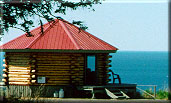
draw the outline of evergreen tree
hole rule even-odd
[[[56,15],[60,13],[65,15],[68,8],[74,10],[76,10],[81,7],[84,8],[92,9],[92,5],[95,4],[100,3],[100,0],[81,0],[78,2],[73,2],[65,0],[5,0],[2,5],[1,8],[1,12],[3,9],[3,13],[1,13],[2,19],[2,23],[1,27],[2,31],[8,31],[10,27],[13,28],[19,29],[27,33],[25,35],[29,37],[33,35],[29,32],[30,30],[30,29],[34,24],[33,20],[35,16],[38,16],[38,18],[42,27],[43,30],[43,26],[42,19],[46,19],[49,23],[50,22],[57,18],[60,19],[62,19],[62,17]],[[83,25],[84,24],[80,21],[74,21],[73,19],[73,24],[75,24],[79,26],[83,29],[87,29],[87,27]],[[19,22],[19,20],[21,21],[23,22]]]

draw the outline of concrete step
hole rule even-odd
[[[117,96],[118,98],[116,99],[126,99],[126,96]]]
[[[116,92],[112,93],[117,96],[122,96],[124,95],[120,92],[114,93]]]

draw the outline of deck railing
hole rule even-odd
[[[137,87],[136,88],[144,93],[152,97],[154,99],[156,98],[156,87],[158,87],[156,85],[137,85]],[[153,90],[154,90],[153,96],[152,94],[148,93],[148,92],[140,88],[139,87],[153,87]],[[138,86],[140,86],[138,87]]]

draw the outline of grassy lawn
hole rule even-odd
[[[171,93],[168,92],[168,90],[160,90],[156,92],[156,99],[162,99],[169,100],[167,99],[171,97]],[[145,93],[143,93],[142,96],[144,98],[148,98],[146,99],[151,98],[150,96]],[[151,91],[153,90],[150,89],[145,91],[152,95],[155,93]]]

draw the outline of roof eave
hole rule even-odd
[[[115,53],[118,51],[116,50],[66,50],[52,49],[0,49],[0,52],[51,52],[66,53]]]

